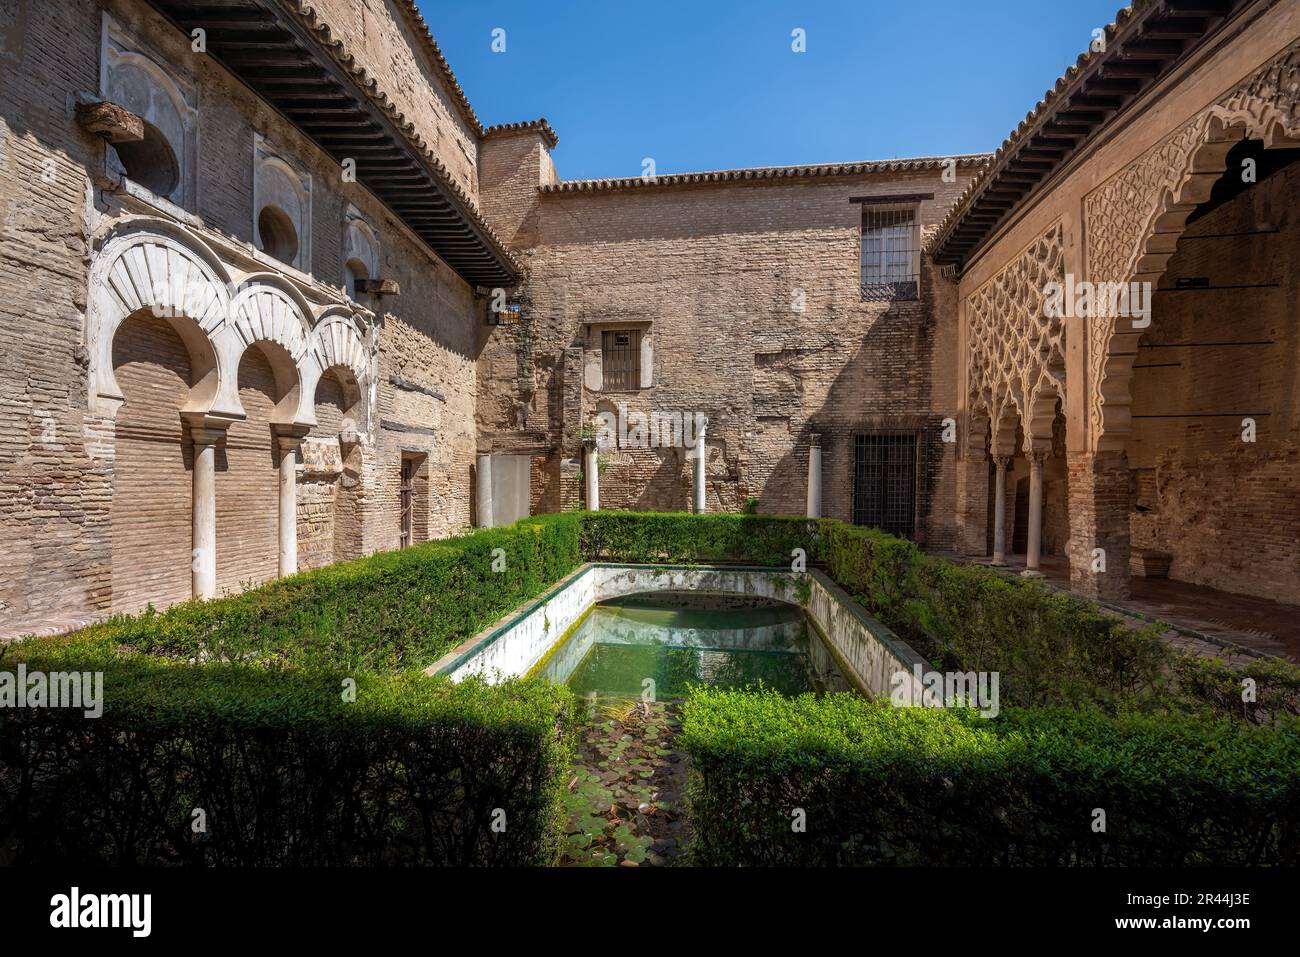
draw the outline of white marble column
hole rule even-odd
[[[993,553],[991,564],[995,566],[1005,566],[1006,508],[1006,485],[1007,471],[1011,461],[1009,456],[994,455],[993,459],[995,466],[995,504],[993,522]]]
[[[278,520],[279,542],[279,575],[283,577],[297,573],[297,527],[296,510],[297,454],[302,442],[302,437],[298,435],[276,435],[279,452],[279,505]]]
[[[1029,506],[1026,561],[1026,569],[1022,574],[1027,577],[1036,577],[1042,575],[1039,571],[1041,548],[1043,487],[1043,466],[1047,451],[1034,449],[1028,453],[1030,465],[1029,490]]]
[[[707,461],[706,426],[702,425],[697,431],[694,450],[693,473],[693,510],[695,514],[703,514],[707,506],[707,496],[706,471]]]
[[[806,517],[813,519],[821,518],[822,500],[822,453],[819,434],[811,434],[808,458],[807,492],[806,507]]]
[[[224,434],[225,429],[191,424],[190,434],[193,446],[192,489],[192,550],[191,554],[192,592],[194,597],[207,599],[216,595],[216,500],[215,467],[216,445]]]
[[[492,474],[491,454],[479,454],[477,458],[476,477],[477,522],[478,527],[493,527]]]
[[[583,450],[583,469],[585,484],[586,509],[590,511],[598,511],[600,507],[599,496],[599,468],[598,445],[592,441],[585,444]]]

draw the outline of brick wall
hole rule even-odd
[[[709,417],[709,508],[737,511],[753,495],[764,511],[802,513],[805,506],[808,434],[822,433],[824,454],[824,515],[850,518],[852,435],[861,430],[912,430],[921,435],[920,536],[935,545],[952,544],[954,525],[951,508],[937,506],[955,495],[955,448],[938,440],[942,420],[955,412],[955,299],[951,285],[925,265],[919,303],[863,303],[859,286],[861,209],[852,196],[933,193],[920,210],[923,224],[933,223],[966,183],[965,169],[956,183],[944,183],[938,171],[539,195],[525,209],[510,175],[493,174],[509,190],[500,203],[514,222],[538,225],[516,232],[516,245],[530,272],[523,298],[534,372],[525,389],[519,386],[520,329],[484,329],[478,372],[480,447],[489,446],[507,431],[541,433],[553,475],[578,452],[575,426],[609,403],[643,411],[703,413]],[[600,499],[604,507],[683,508],[689,503],[689,462],[660,450],[623,450],[607,454]],[[607,395],[581,385],[581,368],[597,359],[601,338],[587,324],[641,322],[654,346],[653,386],[631,394]],[[517,143],[511,154],[531,164],[537,152]],[[497,201],[485,187],[484,205],[491,210]],[[485,168],[495,164],[485,149]]]
[[[477,198],[477,136],[456,101],[417,27],[413,25],[407,4],[401,0],[314,0],[312,5],[337,37],[414,127],[438,159],[450,170],[456,182],[472,197]]]
[[[1171,553],[1170,577],[1229,590],[1293,601],[1300,590],[1300,420],[1300,327],[1295,320],[1300,303],[1294,281],[1300,263],[1300,225],[1294,198],[1300,191],[1300,166],[1291,165],[1189,225],[1156,294],[1151,326],[1140,342],[1133,383],[1133,428],[1127,448],[1137,506],[1131,517],[1132,546]],[[1176,290],[1178,279],[1206,279],[1211,288]],[[1256,419],[1256,442],[1243,442],[1243,418]]]
[[[231,424],[216,451],[217,593],[238,592],[278,576],[278,471],[271,426],[276,404],[283,396],[283,387],[277,384],[272,366],[257,343],[245,352],[239,367],[240,401],[248,418]]]
[[[403,295],[374,302],[379,372],[371,423],[361,423],[362,442],[335,453],[340,462],[328,475],[302,470],[299,513],[304,568],[398,544],[400,459],[404,451],[427,456],[425,512],[417,526],[422,537],[451,534],[468,526],[477,382],[473,292],[361,186],[342,182],[338,165],[215,62],[190,50],[188,39],[139,0],[79,0],[54,4],[23,0],[0,8],[0,336],[0,607],[0,631],[52,616],[161,604],[189,595],[189,445],[176,456],[180,401],[162,386],[172,365],[146,358],[125,376],[132,389],[116,420],[88,415],[84,344],[92,232],[105,233],[124,212],[123,198],[104,183],[106,144],[78,127],[72,114],[77,94],[98,92],[102,14],[105,9],[199,92],[196,226],[212,244],[231,243],[244,257],[253,257],[253,141],[258,132],[313,180],[312,262],[290,280],[320,301],[341,297],[344,214],[353,205],[380,234],[382,277],[399,280]],[[233,588],[277,571],[275,454],[267,410],[251,393],[243,398],[249,417],[218,450],[218,587]],[[431,144],[441,139],[443,161],[474,191],[474,137],[445,90],[427,87],[432,61],[415,42],[395,3],[335,4],[362,47],[348,44],[412,120]],[[120,426],[147,420],[173,444],[114,438]],[[333,386],[327,380],[317,397],[323,431],[337,424],[330,416]],[[392,384],[395,374],[425,391],[407,391]],[[142,529],[143,515],[157,528],[153,542]],[[280,270],[265,256],[258,269]]]
[[[112,612],[136,612],[151,602],[160,607],[189,598],[191,593],[191,449],[176,411],[192,386],[189,350],[165,321],[146,314],[127,320],[115,341],[115,369],[126,401],[116,420],[114,475],[111,513],[112,529]]]

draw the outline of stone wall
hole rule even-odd
[[[523,176],[493,175],[506,191],[499,200],[484,186],[485,209],[504,209],[530,278],[522,291],[524,325],[484,330],[479,372],[480,451],[498,450],[526,434],[547,458],[548,486],[564,486],[561,464],[577,457],[580,429],[599,411],[707,415],[709,509],[738,511],[752,495],[762,511],[801,514],[805,507],[808,436],[822,434],[825,516],[851,519],[853,434],[897,429],[919,435],[919,537],[933,545],[951,545],[955,527],[950,508],[938,506],[955,495],[954,447],[940,441],[941,422],[955,410],[955,302],[952,286],[924,265],[919,302],[863,303],[860,291],[860,206],[854,196],[934,194],[920,205],[922,224],[933,223],[967,181],[969,168],[960,168],[956,183],[944,183],[941,169],[678,186],[670,185],[542,193],[529,200],[514,185],[546,179],[537,139],[511,139],[510,157],[527,166]],[[690,503],[690,463],[681,448],[620,448],[602,452],[601,505],[606,508],[683,509]],[[654,352],[648,385],[625,393],[600,388],[600,332],[605,328],[639,328]],[[506,151],[488,141],[484,167],[497,165],[490,150]],[[577,503],[561,494],[559,508]]]

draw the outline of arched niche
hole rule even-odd
[[[254,145],[253,236],[256,246],[273,259],[303,272],[311,272],[312,182],[311,175],[300,171],[275,152],[261,136],[257,134]]]
[[[183,207],[193,209],[196,196],[196,148],[198,119],[195,88],[113,19],[106,16],[101,57],[100,92],[103,98],[122,106],[144,119],[146,136],[143,141],[105,146],[107,165],[112,172],[124,175],[156,196]]]
[[[357,286],[359,280],[379,278],[380,272],[380,250],[378,234],[354,207],[349,207],[345,217],[342,241],[343,285],[351,299],[364,302],[366,296],[358,291]]]

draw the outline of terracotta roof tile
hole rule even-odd
[[[543,117],[535,120],[493,125],[483,131],[483,137],[533,130],[539,131],[551,150],[558,145],[558,136],[550,126],[546,118]]]
[[[548,193],[595,192],[699,184],[731,183],[756,180],[856,175],[886,172],[906,172],[941,168],[951,160],[956,160],[959,168],[983,167],[990,159],[990,154],[964,154],[950,157],[924,157],[845,163],[793,166],[749,168],[661,175],[649,180],[637,177],[602,179],[572,180],[541,186],[540,191]]]
[[[967,185],[925,247],[927,252],[935,252],[943,245],[955,227],[977,202],[983,190],[1004,158],[1019,148],[1036,129],[1039,123],[1065,95],[1073,90],[1087,69],[1097,61],[1106,59],[1109,51],[1114,51],[1114,40],[1135,18],[1159,5],[1163,0],[1135,0],[1132,4],[1118,11],[1113,22],[1104,27],[1104,44],[1101,51],[1094,51],[1091,44],[1062,75],[996,150],[989,165]]]

